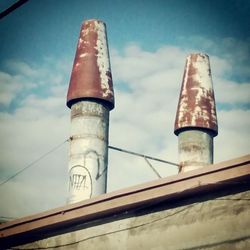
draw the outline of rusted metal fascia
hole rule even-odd
[[[250,155],[233,160],[214,165],[207,169],[200,169],[180,174],[176,176],[168,178],[163,178],[159,180],[135,187],[103,195],[93,199],[46,212],[14,221],[5,223],[0,226],[0,241],[11,244],[13,239],[20,236],[27,237],[33,233],[39,231],[46,239],[46,234],[51,230],[55,231],[70,226],[80,224],[106,216],[113,215],[127,210],[134,209],[142,205],[151,204],[164,200],[177,199],[194,193],[201,192],[207,189],[211,190],[244,179],[250,179]]]

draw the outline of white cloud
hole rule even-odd
[[[111,55],[112,63],[113,75],[115,75],[117,81],[125,81],[126,83],[135,87],[137,86],[137,81],[149,77],[154,74],[159,73],[163,73],[167,71],[165,70],[175,69],[179,66],[184,64],[187,51],[183,51],[178,48],[170,46],[165,46],[153,53],[144,51],[139,47],[135,45],[131,45],[126,47],[124,53],[119,53],[116,51],[112,51]],[[144,87],[148,85],[143,84]]]
[[[216,101],[221,103],[238,104],[243,103],[241,104],[246,104],[250,102],[250,83],[244,83],[238,84],[235,82],[227,80],[220,78],[214,78],[214,82],[216,83],[215,87]]]
[[[210,55],[210,64],[212,65],[211,68],[213,78],[218,77],[225,77],[225,73],[226,74],[230,71],[232,71],[232,65],[224,58],[217,57],[219,56],[212,55],[211,57]]]
[[[68,81],[70,72],[70,64],[63,59],[56,61],[51,59],[47,59],[44,63],[38,66],[34,65],[31,66],[24,62],[11,60],[4,63],[6,70],[4,71],[0,71],[0,103],[6,107],[8,107],[15,98],[19,96],[25,97],[30,94],[41,96],[44,93],[48,94],[51,90],[55,95],[57,91],[61,95],[63,89],[66,93],[66,81]],[[64,92],[64,96],[66,95]]]
[[[40,114],[34,114],[34,115],[39,116],[37,115],[52,116],[56,116],[60,114],[62,115],[66,113],[64,108],[61,107],[65,107],[66,103],[65,95],[60,96],[56,95],[52,95],[48,98],[41,98],[34,95],[29,95],[26,99],[22,101],[22,106],[18,109],[15,111],[19,114],[22,115],[22,113],[26,114],[27,112],[25,111],[30,110],[38,110],[42,113]],[[33,113],[29,115],[31,115],[31,117],[33,117]]]
[[[20,61],[19,61],[10,60],[6,62],[7,69],[8,67],[13,73],[22,75],[28,77],[33,77],[39,75],[40,72],[39,71],[35,69],[31,66],[24,62]]]
[[[116,108],[111,112],[110,129],[110,144],[119,147],[175,162],[178,161],[177,137],[173,134],[175,114],[177,105],[186,56],[192,50],[186,50],[171,46],[164,46],[153,52],[146,51],[133,44],[128,46],[122,51],[112,51],[111,59],[116,101]],[[22,79],[21,91],[26,91],[26,95],[18,103],[15,109],[10,113],[0,112],[0,128],[1,150],[0,155],[2,178],[5,178],[28,164],[68,137],[70,126],[69,110],[65,104],[71,64],[59,60],[58,62],[50,58],[40,67],[25,65],[19,62],[15,73],[2,72],[2,78],[15,84],[13,80],[17,76]],[[67,169],[67,148],[66,143],[62,149],[43,159],[37,166],[25,172],[2,187],[0,189],[4,204],[0,209],[0,214],[7,216],[18,216],[64,204],[65,196],[65,185]],[[219,129],[219,134],[215,141],[215,162],[246,154],[250,146],[249,139],[249,110],[243,110],[218,111]],[[110,150],[109,160],[108,187],[109,191],[158,178],[143,159]],[[230,103],[247,103],[249,99],[248,83],[242,84],[226,79],[227,72],[234,69],[232,62],[216,53],[210,57],[217,102]],[[176,167],[150,161],[162,176],[172,175],[178,172]],[[4,88],[3,93],[13,95],[4,103],[9,103],[21,89],[14,91]],[[25,87],[27,83],[31,84],[32,91]],[[14,195],[20,199],[9,199]],[[27,210],[24,204],[29,204],[29,210]],[[43,190],[42,194],[38,196],[39,190]],[[208,47],[214,45],[207,43]],[[59,189],[53,188],[55,184]],[[17,212],[16,207],[21,207]],[[47,93],[40,93],[40,90]]]
[[[17,77],[13,77],[9,74],[4,72],[0,72],[0,104],[7,106],[8,106],[16,95],[22,88],[23,87],[18,80]]]
[[[48,67],[47,63],[38,68],[34,68],[30,71],[31,66],[18,62],[17,64],[11,62],[13,73],[8,75],[7,79],[15,85],[18,91],[12,91],[9,89],[5,89],[4,94],[13,93],[8,104],[17,96],[18,92],[22,91],[23,98],[18,99],[15,109],[12,109],[10,113],[4,111],[0,112],[0,129],[1,149],[0,153],[1,169],[1,182],[21,169],[25,167],[55,146],[67,139],[69,135],[69,110],[66,106],[66,100],[65,100],[67,85],[65,73],[60,67],[60,61],[52,67]],[[0,188],[2,200],[2,205],[0,209],[0,214],[6,216],[14,217],[65,204],[67,161],[67,142],[57,151],[37,163],[31,168],[11,180]],[[32,92],[26,85],[33,81]],[[22,79],[22,84],[15,82],[17,78]],[[40,83],[48,83],[42,88]]]
[[[35,165],[19,175],[18,178],[13,179],[1,187],[1,201],[0,212],[1,216],[16,218],[22,216],[26,216],[60,206],[64,205],[67,197],[67,184],[61,180],[67,180],[67,144],[64,144],[59,150],[45,158]],[[29,159],[33,159],[32,154]],[[40,148],[35,150],[40,151]],[[23,159],[19,159],[20,162]]]
[[[215,156],[219,161],[231,159],[244,155],[249,154],[250,144],[249,138],[250,134],[250,110],[232,110],[228,111],[218,111],[219,132],[218,137],[215,138]]]
[[[211,55],[215,55],[219,58],[223,59],[223,64],[225,63],[230,67],[223,72],[225,78],[228,79],[232,78],[237,79],[241,82],[248,81],[249,83],[250,77],[250,66],[249,68],[250,62],[250,37],[244,40],[240,40],[236,38],[232,37],[225,37],[224,39],[218,38],[211,39],[207,37],[195,36],[188,37],[183,37],[179,38],[179,42],[180,46],[183,44],[189,44],[190,48],[197,51],[202,51]],[[211,71],[217,71],[216,67]]]
[[[30,107],[26,106],[19,109],[13,114],[6,114],[0,113],[0,127],[1,149],[0,153],[1,165],[1,182],[13,174],[22,169],[62,142],[68,137],[69,129],[69,117],[67,112],[63,115],[56,115],[51,112],[44,110],[40,106]],[[0,210],[0,214],[7,216],[14,217],[40,211],[51,208],[54,206],[64,205],[66,194],[65,187],[67,167],[67,149],[68,143],[65,143],[62,147],[34,165],[25,171],[16,178],[0,187],[0,191],[2,199]]]

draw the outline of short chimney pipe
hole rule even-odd
[[[209,59],[208,55],[199,53],[192,54],[187,57],[185,68],[176,116],[174,133],[178,136],[178,144],[180,167],[181,165],[179,172],[185,172],[203,167],[213,163],[213,138],[218,135],[218,130],[216,110],[212,79],[211,74]]]
[[[114,96],[112,79],[105,23],[99,20],[87,20],[82,25],[79,38],[68,90],[67,99],[67,105],[71,110],[71,127],[68,174],[69,172],[69,194],[68,203],[73,203],[87,199],[102,194],[106,192],[107,178],[108,152],[109,120],[109,113],[114,107]]]

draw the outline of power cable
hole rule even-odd
[[[131,151],[116,147],[112,146],[107,146],[111,149],[119,151],[125,153],[138,156],[148,159],[155,160],[153,161],[158,161],[164,163],[172,165],[179,167],[181,166],[179,164],[164,160],[150,156],[138,153]]]
[[[1,186],[8,182],[12,179],[14,178],[21,173],[31,167],[36,163],[58,149],[59,148],[66,142],[68,141],[68,139],[64,141],[47,152],[38,158],[22,169],[14,174],[14,175],[11,176],[1,183],[0,182],[0,186]]]
[[[141,154],[131,151],[127,150],[112,146],[108,146],[108,148],[136,156],[143,157],[147,163],[159,178],[161,178],[161,177],[154,167],[152,166],[148,160],[149,159],[160,162],[165,163],[172,165],[179,166],[178,164],[168,161],[153,157],[146,155]],[[64,141],[50,150],[28,165],[22,169],[11,176],[1,183],[0,182],[0,186],[1,186],[8,182],[27,169],[31,167],[36,163],[40,161],[40,160],[44,158],[48,155],[55,151],[65,143],[73,139],[72,138],[71,136],[70,138]]]
[[[158,172],[149,161],[147,158],[144,158],[144,159],[146,162],[154,172],[157,176],[158,178],[162,178],[160,174]]]
[[[15,10],[20,7],[27,2],[29,1],[27,0],[20,0],[18,1],[2,12],[0,14],[0,19],[4,18],[6,16]]]

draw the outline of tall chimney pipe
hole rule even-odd
[[[192,54],[187,57],[186,63],[179,100],[176,116],[174,133],[178,136],[178,141],[180,168],[179,172],[184,172],[200,168],[213,163],[213,139],[218,133],[216,110],[213,87],[210,66],[208,55],[199,53],[200,54]]]
[[[68,203],[78,202],[106,192],[108,155],[109,114],[109,111],[114,108],[114,98],[112,78],[110,65],[105,23],[99,20],[87,20],[82,25],[73,66],[67,97],[67,105],[71,110],[71,129],[69,157],[69,196]]]

